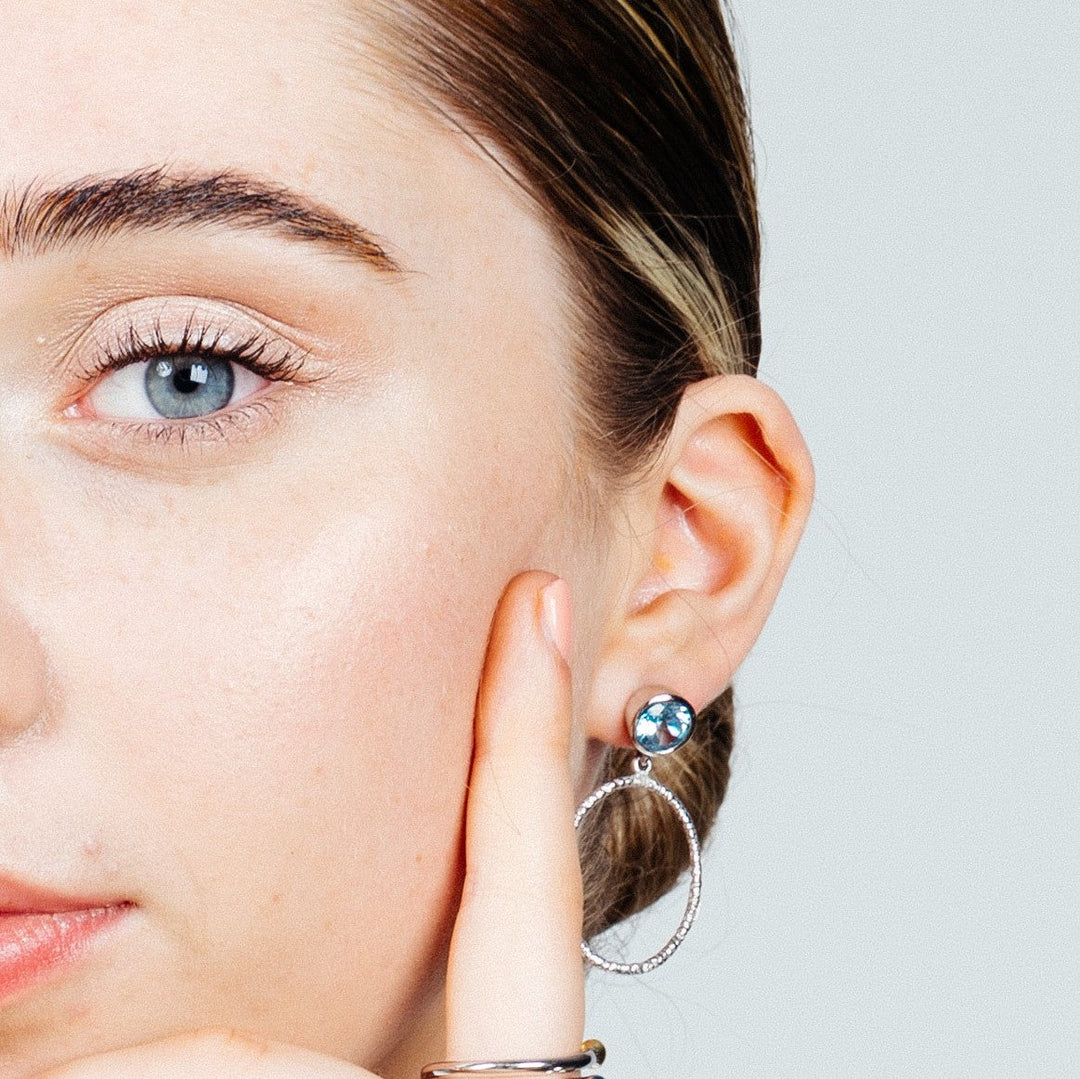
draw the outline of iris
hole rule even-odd
[[[203,416],[220,410],[228,404],[233,394],[235,378],[231,361],[209,357],[175,357],[148,363],[145,376],[145,386],[148,397],[156,411],[164,418],[181,419]]]

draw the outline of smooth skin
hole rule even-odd
[[[218,224],[124,231],[38,252],[0,248],[0,874],[69,892],[128,900],[133,912],[74,965],[0,1003],[0,1078],[361,1075],[406,1079],[430,1059],[572,1051],[581,1040],[580,900],[571,819],[604,743],[626,745],[625,703],[641,686],[666,685],[700,708],[723,689],[762,628],[799,537],[813,491],[809,457],[786,407],[765,385],[742,377],[710,379],[687,390],[670,438],[647,475],[585,520],[575,441],[568,289],[557,246],[524,194],[465,136],[386,89],[364,37],[365,4],[294,3],[271,15],[235,0],[47,2],[0,3],[6,42],[0,77],[0,193],[163,167],[171,176],[226,171],[286,186],[375,234],[403,269],[393,274],[275,231]],[[111,392],[118,374],[92,370],[130,329],[174,338],[192,321],[303,354],[304,369],[223,410],[220,424],[147,423]],[[569,606],[576,626],[568,665],[551,641],[567,641]]]
[[[570,678],[563,652],[569,653],[572,613],[566,582],[532,571],[512,581],[497,611],[476,714],[475,741],[468,800],[467,872],[452,945],[447,990],[447,1050],[452,1059],[495,1059],[578,1052],[584,1018],[584,983],[580,958],[581,884],[572,819],[574,807],[570,768]],[[373,1074],[329,1057],[247,1037],[236,1031],[215,1029],[104,1055],[50,1071],[40,1079],[184,1079],[217,1075],[251,1076],[260,1079],[360,1079]]]

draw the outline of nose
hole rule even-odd
[[[33,725],[43,713],[46,699],[46,658],[41,644],[31,626],[9,605],[0,599],[0,741],[11,740]]]

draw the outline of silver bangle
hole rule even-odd
[[[534,1074],[567,1074],[598,1066],[603,1063],[606,1055],[605,1047],[597,1040],[591,1039],[583,1043],[581,1052],[570,1056],[537,1060],[442,1062],[426,1065],[421,1072],[421,1079],[442,1079],[449,1076],[490,1072],[516,1072]]]

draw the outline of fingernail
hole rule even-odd
[[[572,605],[569,587],[566,581],[560,578],[552,582],[541,591],[541,620],[542,630],[546,639],[559,653],[565,662],[569,665],[572,640]]]

